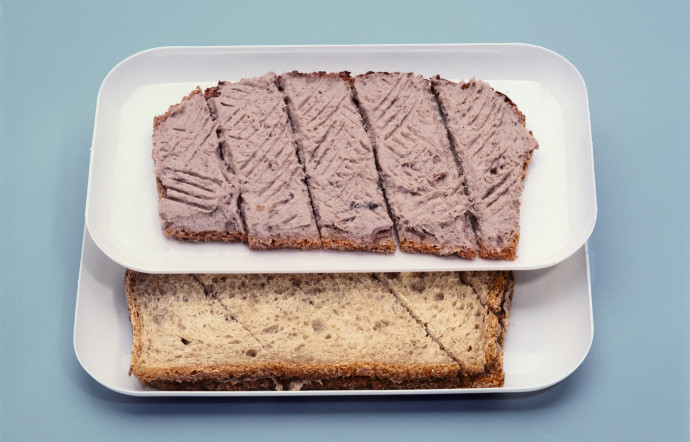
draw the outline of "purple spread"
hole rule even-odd
[[[347,74],[309,74],[289,73],[281,76],[280,83],[287,97],[290,115],[299,149],[299,153],[306,172],[317,221],[325,247],[352,248],[345,245],[354,243],[361,244],[355,249],[375,247],[378,243],[390,252],[396,251],[393,227],[379,182],[373,150],[359,113],[352,99],[352,93]]]
[[[235,83],[220,83],[217,92],[218,96],[209,99],[209,105],[218,124],[223,156],[230,169],[239,177],[242,202],[241,209],[247,227],[249,243],[252,248],[267,248],[288,247],[311,248],[320,246],[320,239],[313,216],[303,170],[297,157],[295,142],[282,93],[278,90],[275,74],[270,73],[258,78],[244,79]]]
[[[431,248],[426,251],[444,255],[456,253],[472,258],[476,253],[475,237],[466,214],[470,206],[464,191],[462,176],[454,159],[449,140],[428,81],[422,77],[407,73],[369,73],[355,78],[354,82],[357,98],[374,144],[386,194],[396,225],[402,249],[406,250],[406,244],[423,244]],[[415,251],[419,249],[415,246],[407,250]]]
[[[515,248],[519,233],[519,208],[524,176],[532,151],[538,147],[538,143],[524,125],[524,117],[506,96],[495,91],[485,82],[473,79],[466,83],[454,83],[437,77],[431,80],[466,179],[467,190],[477,219],[477,235],[480,246],[480,256],[492,257],[507,248]]]
[[[202,92],[198,89],[180,103],[171,108],[168,114],[157,118],[153,136],[153,156],[155,167],[155,173],[164,189],[159,202],[159,214],[165,230],[193,232],[213,231],[226,232],[236,235],[244,232],[243,226],[238,209],[238,193],[237,178],[226,169],[219,156],[215,122],[211,118],[207,104]]]

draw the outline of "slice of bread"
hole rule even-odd
[[[126,288],[133,333],[131,372],[144,384],[166,389],[236,390],[243,389],[374,389],[496,387],[503,384],[501,349],[490,346],[498,340],[482,325],[491,319],[475,288],[464,283],[457,273],[429,274],[422,292],[434,295],[423,302],[414,301],[421,279],[416,275],[332,274],[210,275],[152,275],[126,270]],[[507,279],[505,271],[485,275],[485,291],[500,300],[512,298],[512,285],[499,283]],[[495,352],[481,367],[469,364],[465,351],[468,345],[481,349],[490,347]],[[474,335],[449,337],[460,329],[453,323],[459,319]],[[448,303],[437,304],[436,299],[439,289],[447,293]],[[451,303],[461,293],[464,298],[462,303]],[[455,312],[440,314],[443,309]]]
[[[226,169],[219,156],[215,122],[211,118],[207,104],[201,89],[197,88],[176,105],[171,106],[165,114],[155,117],[152,139],[153,146],[152,155],[154,161],[157,187],[159,199],[158,204],[159,214],[164,232],[167,236],[188,241],[241,241],[246,239],[245,229],[238,209],[239,183],[237,177]]]
[[[233,83],[220,82],[218,86],[206,92],[212,115],[217,121],[223,159],[227,165],[238,177],[241,196],[241,212],[247,228],[249,247],[253,249],[274,249],[283,248],[312,249],[321,247],[321,242],[314,218],[304,173],[297,156],[294,136],[289,120],[283,96],[278,87],[276,74],[269,73],[261,77],[244,79]]]
[[[513,276],[509,271],[494,272],[386,273],[377,275],[381,280],[386,282],[399,300],[420,322],[436,342],[459,364],[461,372],[469,376],[493,377],[495,382],[503,382],[503,372],[494,372],[494,366],[502,366],[502,344],[512,298]]]
[[[365,121],[374,146],[387,200],[396,225],[401,250],[444,255],[457,254],[464,258],[474,258],[476,254],[476,241],[467,213],[470,207],[469,201],[464,192],[463,178],[454,158],[446,130],[427,79],[410,73],[371,72],[354,78],[354,87],[358,104]]]
[[[300,156],[306,172],[315,215],[324,247],[343,250],[353,250],[392,253],[396,251],[396,244],[391,221],[380,185],[371,141],[365,130],[360,114],[353,101],[348,73],[329,74],[322,72],[307,74],[291,72],[281,75],[279,82],[287,98],[289,113]]]
[[[520,228],[520,198],[523,191],[524,180],[533,151],[539,147],[531,132],[525,128],[525,117],[507,96],[492,89],[490,85],[480,80],[473,79],[468,82],[455,83],[436,76],[430,80],[436,95],[458,158],[465,175],[468,195],[473,206],[473,212],[476,219],[479,256],[483,258],[512,260],[516,259]]]
[[[253,355],[262,346],[219,302],[205,293],[203,286],[194,275],[165,275],[149,274],[127,271],[125,285],[128,296],[129,314],[133,331],[133,343],[130,373],[134,374],[145,384],[174,379],[179,382],[194,382],[204,380],[210,375],[221,378],[224,373],[232,372],[237,376],[250,376],[261,370],[261,365],[257,364]]]

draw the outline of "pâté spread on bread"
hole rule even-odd
[[[247,241],[251,249],[320,248],[391,253],[397,251],[396,232],[401,251],[476,258],[515,260],[519,241],[520,201],[530,158],[539,144],[526,126],[526,118],[509,98],[479,79],[456,83],[437,77],[429,79],[412,73],[374,72],[353,76],[347,72],[287,73],[279,76],[272,73],[235,82],[221,82],[203,93],[199,88],[154,120],[153,155],[159,198],[159,214],[165,235],[184,241]]]

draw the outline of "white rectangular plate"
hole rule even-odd
[[[515,272],[516,282],[510,321],[504,344],[504,356],[505,384],[503,388],[351,391],[245,392],[206,392],[202,391],[182,392],[161,391],[142,387],[136,378],[128,376],[132,342],[132,333],[128,313],[124,283],[124,268],[107,257],[95,244],[85,228],[75,314],[74,347],[77,357],[84,369],[96,380],[107,388],[125,394],[139,396],[257,396],[340,395],[486,393],[503,393],[533,391],[551,386],[571,374],[585,358],[593,340],[593,324],[588,260],[586,245],[558,265],[545,269]]]
[[[104,80],[98,97],[91,157],[86,209],[86,223],[96,243],[112,259],[124,266],[147,272],[310,272],[435,270],[534,269],[553,265],[571,255],[585,243],[595,225],[596,203],[589,109],[584,81],[576,69],[561,56],[543,48],[520,44],[477,44],[473,45],[342,46],[310,47],[178,47],[153,49],[134,55],[117,65]],[[151,139],[153,117],[161,114],[196,87],[210,87],[220,80],[235,81],[273,71],[279,74],[291,70],[310,71],[350,71],[356,75],[370,70],[387,71],[410,71],[426,76],[439,75],[455,81],[476,77],[486,80],[496,89],[508,95],[526,116],[528,129],[532,130],[540,145],[529,166],[522,198],[520,242],[516,261],[463,260],[457,257],[441,257],[399,252],[392,255],[330,251],[249,251],[247,244],[183,243],[164,237],[158,215]]]

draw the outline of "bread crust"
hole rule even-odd
[[[400,245],[401,251],[413,253],[418,253],[438,255],[443,255],[438,244],[430,242],[414,241],[405,238],[400,240]],[[458,248],[455,253],[457,255],[461,258],[468,259],[473,259],[477,257],[477,252],[474,248]]]
[[[182,102],[190,100],[195,95],[203,93],[202,89],[198,87],[191,92],[189,94],[182,98],[181,102],[171,105],[165,113],[154,117],[153,128],[154,132],[158,130],[160,125],[165,122],[168,118]]]

